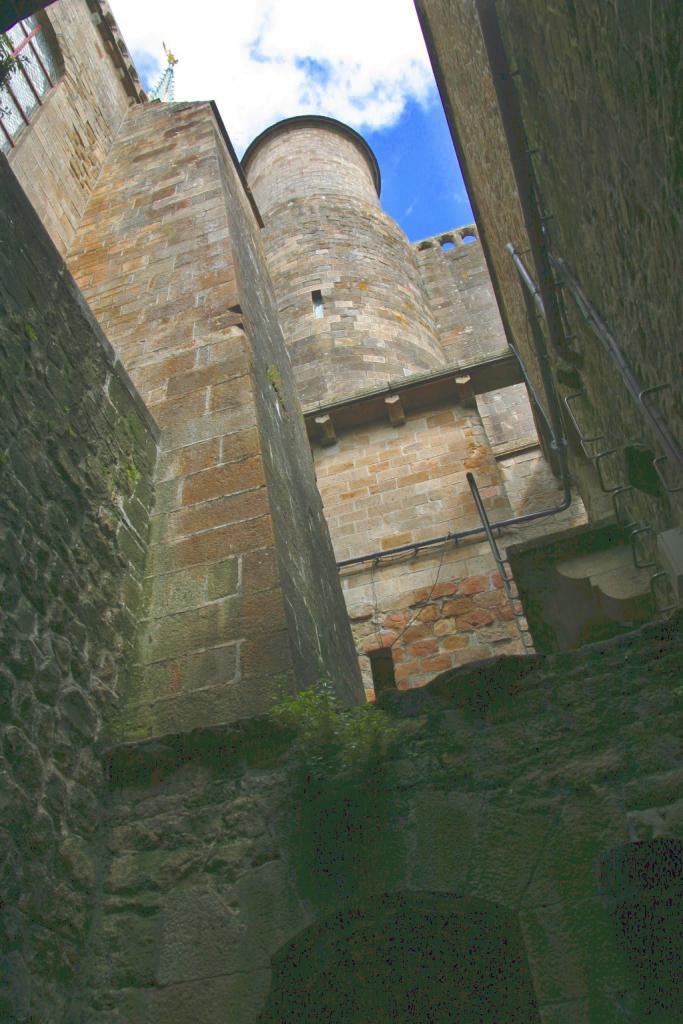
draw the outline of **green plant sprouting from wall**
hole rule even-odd
[[[389,881],[396,856],[390,837],[381,839],[382,825],[389,817],[389,789],[384,772],[399,731],[386,712],[371,704],[347,710],[342,708],[330,684],[324,683],[318,687],[284,699],[274,708],[273,717],[295,735],[293,756],[290,762],[291,802],[288,811],[292,853],[302,891],[313,900],[336,899],[345,894],[358,893],[378,872]]]
[[[376,768],[384,760],[396,735],[396,729],[386,713],[372,704],[346,710],[341,707],[338,697],[329,682],[323,682],[317,688],[306,690],[294,696],[285,697],[272,711],[276,720],[292,730],[296,737],[296,757],[302,767],[311,775],[364,775],[370,767]]]
[[[268,380],[276,395],[279,404],[284,414],[286,414],[287,410],[284,399],[284,392],[282,376],[278,368],[273,365],[269,365],[266,370],[266,375]]]

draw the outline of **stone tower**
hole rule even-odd
[[[263,239],[282,324],[302,403],[321,402],[384,385],[396,378],[433,371],[445,365],[445,357],[426,298],[413,250],[399,227],[384,212],[379,204],[380,176],[377,162],[366,142],[348,126],[326,117],[306,116],[283,120],[264,131],[248,148],[242,163],[265,224]]]

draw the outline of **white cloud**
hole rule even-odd
[[[162,39],[180,60],[175,71],[175,100],[215,99],[229,133],[239,153],[263,128],[281,118],[311,112],[335,117],[362,131],[394,124],[409,98],[425,103],[434,95],[431,71],[412,0],[255,0],[195,1],[192,5],[174,0],[111,0],[112,9],[131,51],[158,56],[160,70],[163,63]]]

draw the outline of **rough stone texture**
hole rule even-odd
[[[336,571],[335,558],[316,478],[304,422],[285,343],[258,226],[234,166],[219,140],[219,163],[228,215],[241,305],[251,343],[250,362],[263,455],[295,677],[300,689],[327,677],[344,703],[358,703],[364,697],[344,602]]]
[[[414,246],[418,265],[426,290],[439,337],[449,364],[455,365],[497,355],[508,349],[508,344],[498,310],[476,225],[468,225],[419,242]]]
[[[346,622],[313,623],[312,608],[343,606],[298,407],[288,376],[290,372],[273,312],[263,306],[263,258],[251,240],[257,230],[253,212],[240,204],[243,185],[226,162],[210,104],[164,104],[133,108],[117,139],[68,257],[75,275],[161,427],[161,448],[152,539],[148,563],[147,621],[141,628],[136,670],[122,727],[128,735],[159,734],[263,712],[282,690],[294,687],[293,663],[299,687],[324,675],[333,678],[347,698],[361,690]],[[235,259],[246,264],[239,286],[235,277]],[[245,334],[240,302],[252,315]]]
[[[69,254],[69,263],[79,284],[162,429],[151,547],[147,564],[147,618],[140,628],[136,671],[130,683],[122,728],[127,736],[155,734],[238,717],[266,707],[279,683],[286,685],[290,670],[286,627],[256,421],[255,400],[241,315],[230,310],[238,301],[224,200],[217,164],[213,114],[208,104],[156,104],[132,109],[115,142]],[[277,644],[280,665],[276,670],[268,650]]]
[[[289,202],[309,198],[314,195],[356,200],[360,203],[379,207],[377,169],[368,146],[363,138],[340,122],[320,117],[291,118],[267,130],[252,143],[245,154],[243,164],[262,216],[267,219],[274,210]]]
[[[103,774],[94,751],[132,661],[134,630],[140,606],[156,447],[156,429],[4,159],[0,157],[0,468],[2,520],[0,547],[0,807],[2,894],[0,1019],[9,1022],[65,1020],[69,1003],[80,982],[80,965],[91,922],[98,862],[95,843]]]
[[[473,469],[493,520],[509,517],[510,508],[477,414],[451,404],[411,414],[400,429],[374,422],[343,433],[333,448],[314,448],[318,483],[338,560],[363,555],[477,526],[479,521],[464,474]],[[341,570],[344,591],[368,694],[373,695],[372,677],[366,652],[390,646],[398,688],[423,685],[439,671],[493,654],[492,643],[521,651],[516,623],[507,619],[507,600],[493,582],[495,564],[485,544],[446,545],[436,556],[428,549],[372,564],[367,563]],[[478,589],[469,593],[466,586],[474,580]]]
[[[538,445],[538,437],[525,384],[516,384],[477,396],[477,407],[480,414],[490,443],[495,454],[499,455],[514,447],[518,448],[524,445]]]
[[[91,193],[117,131],[131,101],[114,58],[119,55],[106,47],[86,3],[81,0],[62,0],[39,14],[44,24],[53,31],[63,62],[63,73],[53,89],[47,94],[39,111],[17,141],[16,147],[10,151],[9,162],[60,253],[64,256],[71,243]]]
[[[680,249],[680,226],[676,217],[675,112],[681,12],[673,3],[658,4],[654,10],[635,4],[596,5],[589,2],[544,4],[496,2],[510,65],[518,72],[515,79],[544,213],[553,218],[548,224],[552,251],[565,258],[645,386],[668,384],[655,398],[681,444],[681,376],[676,252]],[[522,293],[505,244],[511,240],[520,251],[529,248],[474,2],[452,3],[447,0],[416,0],[444,103],[507,327],[538,385],[536,362],[529,343]],[[623,446],[634,438],[659,454],[657,441],[620,381],[615,368],[566,296],[563,303],[579,366],[568,367],[559,353],[550,353],[563,397],[578,390],[585,396],[575,410],[584,434],[603,438],[588,453],[616,447],[616,453],[603,463],[608,486],[629,483]],[[680,494],[651,496],[636,488],[619,499],[621,519],[660,530],[681,522]],[[615,513],[610,501],[606,504],[591,462],[581,451],[569,427],[571,466],[593,519]]]
[[[585,526],[545,537],[540,543],[512,545],[508,551],[527,617],[539,652],[570,650],[582,644],[628,631],[651,618],[650,569],[635,567],[627,533],[613,524],[601,527]]]
[[[660,4],[652,11],[627,3],[597,7],[584,0],[570,6],[554,4],[541,16],[535,3],[512,3],[500,2],[501,22],[510,57],[519,71],[519,90],[526,133],[532,147],[539,147],[535,166],[544,208],[552,216],[551,249],[565,259],[615,337],[643,387],[666,384],[654,397],[679,445],[683,447],[683,396],[680,333],[681,310],[677,253],[681,242],[680,220],[677,216],[678,171],[676,139],[677,87],[681,64],[679,42],[683,25],[682,9],[673,3]],[[566,295],[569,333],[578,333],[578,345],[584,361],[580,371],[580,388],[586,399],[577,410],[584,428],[605,433],[606,447],[618,446],[617,454],[603,467],[612,485],[630,483],[622,446],[635,438],[659,454],[657,440],[622,383],[610,358],[603,352]],[[627,497],[627,508],[634,517],[657,528],[683,523],[682,493],[651,499],[640,489]],[[663,473],[673,484],[680,485],[680,475],[667,462]],[[547,118],[547,96],[551,89],[556,117]],[[547,69],[562,66],[561,83]],[[610,388],[610,406],[604,402],[605,389]]]
[[[405,425],[393,429],[388,423],[370,422],[341,431],[334,446],[314,445],[317,480],[338,561],[481,526],[465,475],[473,472],[492,523],[516,514],[557,506],[561,492],[533,437],[531,450],[526,432],[530,416],[524,386],[517,405],[521,416],[506,424],[496,413],[486,419],[495,438],[507,437],[503,456],[495,458],[480,415],[450,401],[409,413]],[[374,694],[368,651],[390,646],[399,689],[425,685],[437,672],[502,652],[515,653],[522,650],[518,624],[502,586],[491,551],[482,535],[434,549],[429,548],[342,569],[343,586],[367,694]],[[568,511],[531,525],[502,531],[498,541],[504,555],[507,543],[585,522],[583,507],[577,497]]]
[[[399,250],[383,242],[390,220],[379,210],[372,160],[362,141],[336,123],[304,118],[280,123],[254,142],[243,161],[264,221],[264,245],[299,393],[310,410],[350,392],[368,394],[379,385],[423,369],[442,369],[445,360],[456,366],[500,355],[508,349],[475,226],[468,226]],[[474,469],[489,513],[494,520],[510,517],[512,510],[478,414],[436,402],[397,429],[375,422],[344,431],[334,446],[313,445],[317,476],[337,560],[427,539],[479,524],[464,474]],[[494,559],[475,544],[443,552],[441,569],[425,552],[375,566],[368,578],[368,565],[344,572],[343,584],[367,694],[373,694],[368,650],[391,646],[399,687],[424,685],[437,671],[491,654],[503,644],[519,649],[517,621],[500,589],[481,597],[487,608],[468,605],[453,613],[443,599],[473,578],[493,590]],[[499,410],[511,389],[478,399],[497,448],[507,456],[504,473],[521,512],[557,504],[557,486],[537,451],[537,472],[530,472],[528,453],[516,451],[538,443],[524,386],[514,392],[514,407],[507,418]],[[422,312],[432,311],[444,355],[430,365],[420,359],[426,329],[417,305],[405,306],[403,289],[418,260]],[[564,521],[582,522],[580,501]],[[370,604],[371,614],[354,619],[356,607]],[[320,293],[323,308],[315,309],[315,291]]]
[[[411,246],[398,226],[381,210],[367,154],[342,126],[294,121],[284,122],[247,154],[246,173],[265,222],[264,246],[278,304],[279,315],[292,362],[300,399],[306,404],[337,398],[399,378],[445,365],[445,357],[435,329]],[[314,310],[314,291],[321,294],[319,317]]]
[[[667,919],[673,935],[648,930],[648,908],[673,891],[666,869],[639,895],[637,874],[626,889],[614,867],[621,847],[632,858],[656,856],[658,844],[681,839],[680,787],[683,769],[678,731],[682,658],[680,622],[652,624],[640,632],[563,656],[497,659],[444,674],[424,689],[383,699],[382,706],[399,730],[390,757],[375,768],[371,783],[341,779],[329,789],[302,790],[293,780],[287,736],[268,722],[116,748],[110,758],[112,801],[108,818],[110,859],[102,878],[100,927],[89,972],[89,1024],[220,1022],[256,1023],[268,992],[271,965],[310,924],[340,926],[352,917],[371,922],[383,892],[417,902],[438,895],[465,914],[487,907],[515,949],[514,918],[524,939],[518,955],[528,958],[542,1022],[582,1024],[673,1020],[666,1007],[648,1016],[655,985],[681,954],[674,909]],[[634,939],[622,930],[624,899],[645,924],[640,944],[653,943],[651,965],[629,963]]]

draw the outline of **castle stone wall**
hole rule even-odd
[[[411,413],[401,428],[374,422],[341,432],[334,447],[315,446],[316,474],[338,560],[430,539],[480,524],[465,476],[468,469],[474,471],[492,519],[508,518],[511,510],[479,416],[451,402]],[[489,656],[495,651],[515,653],[522,650],[519,634],[487,544],[476,538],[459,544],[407,553],[374,564],[370,561],[341,570],[345,597],[368,696],[375,696],[368,652],[390,646],[396,682],[399,690],[423,685],[441,671]]]
[[[161,428],[152,541],[147,567],[147,620],[141,625],[136,670],[129,689],[123,731],[141,735],[229,719],[267,706],[270,687],[286,682],[290,666],[285,620],[248,363],[248,347],[240,313],[230,311],[238,302],[225,206],[218,170],[212,111],[208,104],[152,104],[131,110],[107,161],[68,258],[75,277]],[[278,637],[278,672],[268,650]]]
[[[494,660],[444,675],[423,690],[385,699],[381,705],[398,731],[388,757],[357,773],[309,766],[307,776],[281,728],[264,719],[240,730],[215,730],[201,743],[188,736],[168,737],[164,745],[130,745],[111,753],[112,800],[108,819],[111,860],[104,872],[101,896],[102,928],[92,948],[89,1021],[105,1024],[143,1020],[148,1024],[220,1024],[256,1024],[275,973],[286,969],[288,945],[313,924],[338,930],[349,918],[383,927],[373,908],[389,898],[410,904],[438,896],[466,914],[486,907],[497,913],[504,940],[515,943],[510,916],[522,933],[514,954],[528,960],[542,1024],[639,1021],[659,1012],[665,1020],[676,997],[677,925],[681,907],[674,883],[683,829],[680,794],[681,765],[676,692],[681,663],[681,625],[656,623],[635,634],[564,656]],[[354,985],[351,957],[329,983],[343,989]],[[323,971],[322,948],[314,943],[307,962],[315,974]],[[364,977],[376,970],[372,947],[361,947]],[[477,966],[482,930],[466,961]],[[493,985],[490,961],[484,962],[485,985]],[[669,1011],[653,1006],[652,997],[669,1000]]]
[[[675,215],[677,176],[673,146],[676,102],[675,68],[681,16],[671,3],[660,4],[651,12],[636,5],[597,5],[588,3],[544,6],[503,2],[495,5],[521,106],[524,130],[553,252],[565,259],[645,387],[665,385],[652,396],[681,445],[680,320],[676,261],[680,229]],[[517,274],[504,245],[512,241],[530,267],[529,246],[474,1],[453,5],[445,0],[416,0],[452,132],[506,323],[538,387],[539,377],[527,330],[525,309]],[[632,484],[623,447],[633,439],[660,455],[657,439],[623,385],[615,365],[577,311],[568,292],[562,298],[573,361],[550,351],[562,397],[579,392],[573,408],[585,437],[600,437],[600,443],[587,445],[589,453],[615,450],[601,465],[608,488]],[[636,488],[618,498],[620,520],[661,529],[681,522],[680,493],[660,488],[657,496]],[[612,501],[603,494],[591,460],[585,456],[568,425],[572,470],[593,519],[614,515]],[[678,486],[672,466],[663,466],[669,485]]]
[[[508,346],[476,226],[470,225],[421,241],[414,246],[418,265],[427,293],[431,310],[448,364],[470,362],[501,354]]]
[[[236,171],[224,148],[219,144],[219,163],[228,214],[240,299],[251,344],[250,361],[274,532],[297,686],[300,690],[327,678],[344,704],[356,704],[364,698],[362,686],[321,496],[317,488],[313,460],[268,272],[259,228]],[[277,644],[273,645],[272,657],[277,657]]]
[[[54,32],[64,66],[63,73],[52,90],[44,98],[43,105],[17,140],[17,146],[9,154],[10,164],[60,253],[64,256],[73,239],[91,193],[113,141],[131,102],[111,55],[107,51],[85,0],[61,0],[40,13],[41,22]]]
[[[681,243],[678,155],[675,142],[678,113],[677,53],[683,24],[683,14],[675,3],[662,3],[650,12],[637,5],[597,6],[583,0],[570,8],[554,8],[543,18],[534,3],[501,3],[500,17],[507,50],[519,73],[517,80],[526,134],[537,153],[533,160],[545,212],[554,219],[550,223],[551,250],[564,259],[609,328],[643,388],[657,387],[651,398],[683,450],[683,396],[680,330],[681,312],[678,253]],[[624,385],[614,363],[599,345],[568,294],[564,295],[569,330],[581,355],[578,386],[567,389],[583,393],[574,405],[582,430],[590,435],[604,434],[600,448],[618,448],[601,466],[609,486],[633,484],[623,447],[635,439],[659,456],[658,439]],[[638,486],[624,498],[622,516],[660,529],[683,522],[682,471],[667,459],[662,465],[663,476],[673,490],[652,496]],[[547,70],[554,65],[563,67],[561,84]],[[551,91],[556,117],[547,117],[547,97]]]
[[[481,526],[466,478],[467,471],[473,472],[491,523],[517,515],[557,507],[563,492],[540,448],[524,384],[477,395],[470,409],[442,396],[407,411],[405,424],[395,427],[377,418],[338,428],[334,445],[313,441],[317,480],[338,561],[417,543]],[[438,672],[499,653],[522,651],[519,625],[526,634],[526,623],[513,612],[488,544],[482,535],[402,554],[341,568],[342,582],[366,689],[373,696],[372,673],[368,653],[390,646],[398,688],[422,686]],[[575,493],[568,510],[535,522],[498,531],[497,538],[503,555],[507,544],[586,523],[581,497]]]
[[[258,412],[263,388],[272,406],[278,395],[263,366],[257,379],[252,351],[261,340],[244,329],[219,157],[223,141],[216,136],[214,112],[209,104],[151,104],[131,111],[107,162],[69,257],[79,283],[162,429],[152,540],[148,565],[148,618],[141,631],[136,675],[131,684],[124,730],[141,735],[231,719],[264,710],[280,690],[293,687],[291,649],[296,649],[302,684],[323,674],[344,680],[344,661],[336,650],[329,669],[320,644],[309,636],[312,616],[299,585],[277,553],[280,542],[297,552],[302,546],[298,530],[310,541],[326,529],[311,495],[310,513],[293,516],[275,511],[290,522],[288,541],[273,533],[273,507],[264,452],[272,464],[272,444],[279,445],[278,424],[267,425]],[[279,450],[281,474],[301,456],[294,441],[291,450]],[[251,262],[252,287],[264,268]],[[307,445],[303,450],[312,487],[312,470]],[[276,383],[290,371],[278,363]],[[325,576],[324,563],[318,562],[314,576]],[[230,180],[229,189],[242,189],[241,182]]]
[[[249,147],[243,162],[261,214],[266,220],[279,206],[314,195],[353,200],[379,209],[378,183],[375,177],[373,160],[365,141],[345,125],[324,118],[305,117],[291,119],[267,131]]]
[[[0,157],[0,498],[3,519],[0,546],[0,783],[3,909],[0,915],[0,1017],[4,1021],[64,1021],[81,982],[82,959],[92,921],[98,862],[97,834],[103,778],[96,752],[132,667],[135,628],[140,611],[156,452],[156,428],[4,159]]]
[[[392,379],[440,368],[445,362],[411,247],[400,228],[380,209],[366,152],[344,130],[306,120],[280,123],[275,131],[262,137],[246,155],[246,173],[265,222],[263,241],[278,305],[278,310],[301,401],[307,406],[382,385]]]

